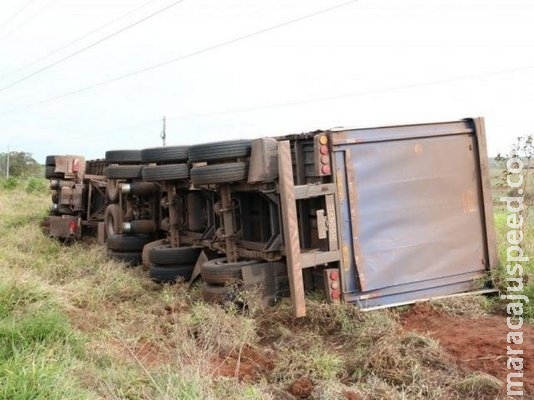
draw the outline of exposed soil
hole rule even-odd
[[[313,383],[307,378],[303,377],[298,379],[289,386],[288,391],[290,393],[298,399],[308,399],[313,391],[314,387]]]
[[[220,356],[212,361],[213,369],[211,372],[215,375],[229,377],[236,377],[240,380],[245,381],[257,381],[263,376],[271,371],[274,367],[273,361],[266,355],[250,347],[245,347],[240,354],[238,352],[234,352],[227,357]]]
[[[474,371],[481,371],[496,377],[505,383],[505,391],[507,374],[512,371],[507,369],[507,346],[511,345],[513,349],[523,349],[523,380],[526,393],[534,394],[534,326],[523,324],[523,343],[519,345],[507,344],[507,333],[511,330],[507,327],[506,316],[490,316],[474,319],[463,316],[454,316],[437,310],[427,303],[420,303],[411,308],[408,312],[402,315],[401,321],[406,330],[416,331],[437,339],[446,352],[458,366]]]

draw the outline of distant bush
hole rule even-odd
[[[1,185],[4,190],[6,190],[10,191],[15,189],[19,187],[20,183],[20,180],[17,178],[13,177],[9,177],[9,178],[1,180]]]
[[[25,190],[28,193],[45,192],[47,189],[47,182],[45,179],[32,177],[27,180]]]

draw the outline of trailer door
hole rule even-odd
[[[363,307],[382,306],[477,290],[477,278],[483,277],[495,261],[493,223],[487,175],[486,153],[482,119],[447,123],[354,130],[333,133],[332,138],[338,191],[340,232],[343,257],[343,287],[346,301],[358,302]]]

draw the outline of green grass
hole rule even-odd
[[[364,313],[350,305],[328,305],[318,295],[307,298],[307,317],[294,320],[290,302],[286,299],[273,308],[246,312],[230,307],[210,306],[202,302],[199,285],[189,291],[184,285],[160,286],[150,281],[143,269],[133,269],[107,259],[101,246],[83,243],[65,246],[43,235],[39,228],[40,219],[48,212],[49,196],[39,188],[27,191],[28,185],[20,184],[11,190],[0,190],[0,349],[0,399],[189,399],[193,400],[216,399],[245,400],[290,399],[289,388],[300,379],[308,379],[312,387],[308,399],[346,399],[348,393],[362,399],[432,399],[497,398],[499,382],[485,375],[469,373],[456,367],[444,353],[437,342],[426,336],[403,331],[397,309]],[[455,315],[479,318],[495,311],[495,301],[480,297],[468,302],[462,300],[434,302],[434,307]],[[534,258],[533,230],[528,229],[525,251]],[[505,238],[505,215],[497,214],[498,237]],[[500,285],[505,277],[501,270],[495,277]],[[499,245],[501,257],[506,248],[501,238]],[[531,263],[525,267],[529,275],[533,273]],[[530,282],[525,293],[534,294]],[[526,311],[532,319],[532,308]]]
[[[46,399],[87,398],[85,391],[79,388],[79,383],[69,377],[74,369],[83,350],[81,337],[72,328],[67,317],[54,302],[53,295],[36,282],[20,280],[11,280],[0,283],[0,397],[6,399]]]
[[[520,292],[513,292],[513,294],[522,294],[528,296],[531,300],[534,295],[534,216],[530,210],[525,216],[524,229],[523,228],[524,236],[521,246],[525,255],[531,259],[526,262],[522,262],[524,289]],[[503,210],[495,214],[495,222],[497,233],[497,239],[498,253],[500,261],[500,266],[494,275],[494,281],[502,294],[508,294],[507,287],[512,285],[512,283],[507,282],[507,278],[513,277],[508,275],[506,270],[507,260],[507,248],[510,246],[506,238],[506,234],[510,229],[507,225],[507,218],[508,214]],[[534,302],[524,303],[523,312],[523,317],[532,323],[534,320]],[[508,300],[504,300],[499,303],[504,306]]]

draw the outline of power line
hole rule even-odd
[[[242,41],[246,39],[290,25],[340,8],[356,2],[357,0],[351,0],[296,18],[239,36],[201,49],[190,53],[167,60],[138,70],[128,73],[103,81],[75,90],[56,96],[23,106],[20,109],[24,109],[42,105],[52,102],[102,86],[143,73],[204,53],[232,44]],[[15,108],[2,113],[1,115],[17,110],[20,108]],[[3,87],[1,91],[8,87]]]
[[[460,81],[474,79],[485,78],[493,76],[530,70],[534,69],[534,65],[502,70],[466,75],[429,81],[419,82],[391,87],[377,89],[373,89],[365,91],[352,92],[329,96],[311,98],[279,103],[242,108],[231,109],[206,113],[190,114],[167,118],[167,120],[171,120],[221,115],[248,112],[306,104],[336,100],[340,99],[385,93],[397,91],[407,90],[420,87],[431,86]]]
[[[36,17],[44,11],[51,4],[57,0],[51,0],[43,5],[41,8],[21,22],[2,36],[2,39],[6,39],[5,38],[10,36]]]
[[[0,88],[0,92],[12,87],[28,79],[53,67],[79,54],[100,44],[105,41],[110,39],[127,30],[163,12],[168,10],[173,7],[185,1],[186,0],[177,0],[169,5],[162,8],[149,15],[114,32],[97,41],[90,44],[77,51],[66,56],[33,72],[5,86]]]
[[[392,87],[344,93],[336,95],[317,97],[278,103],[248,107],[231,109],[202,113],[194,113],[168,117],[166,120],[176,120],[194,118],[198,118],[221,115],[243,113],[270,109],[294,106],[337,100],[345,98],[357,97],[398,91],[407,90],[419,87],[431,86],[465,80],[485,78],[509,73],[520,72],[534,69],[534,65],[502,70],[479,74],[473,74],[423,82],[419,82]],[[132,130],[143,126],[154,125],[162,120],[149,120],[135,124],[93,133],[92,136],[99,136],[111,133],[126,131]],[[71,137],[78,138],[85,137],[85,135]]]
[[[56,49],[25,64],[14,71],[4,76],[0,77],[1,80],[3,80],[25,70],[30,67],[47,58],[79,42],[108,27],[130,15],[143,8],[147,5],[157,0],[150,0],[145,2],[123,14],[103,24],[92,30]]]
[[[7,26],[20,14],[32,3],[36,0],[30,0],[27,2],[21,7],[16,12],[6,19],[0,28],[1,29]]]

